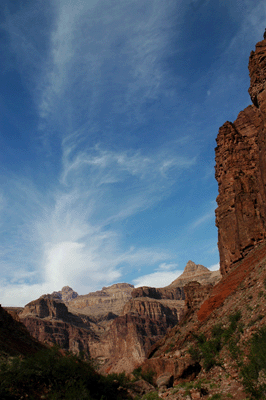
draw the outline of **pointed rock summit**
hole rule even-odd
[[[192,261],[190,259],[187,263],[183,273],[175,280],[168,286],[173,287],[181,287],[185,286],[188,282],[194,281],[198,282],[201,284],[215,284],[220,280],[221,276],[220,271],[211,271],[207,268],[202,265],[198,264],[196,264]]]
[[[57,297],[63,301],[64,302],[68,302],[73,299],[77,297],[78,297],[78,293],[74,291],[71,287],[67,286],[64,286],[61,291],[56,292],[56,291],[52,293],[52,296]]]

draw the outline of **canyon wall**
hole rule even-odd
[[[266,38],[258,43],[255,50],[251,52],[249,61],[250,83],[249,93],[253,104],[240,112],[234,124],[228,121],[220,128],[217,138],[215,175],[219,185],[219,194],[217,198],[216,223],[218,230],[218,244],[220,256],[220,267],[222,275],[226,275],[234,263],[244,257],[254,246],[265,240],[266,234],[266,141],[265,133],[266,115],[266,93],[265,89],[266,73]]]
[[[46,343],[57,343],[64,349],[77,354],[81,352],[97,361],[100,371],[105,373],[118,372],[130,372],[144,361],[151,346],[164,337],[168,330],[176,325],[189,307],[195,307],[206,293],[199,282],[209,283],[208,290],[219,277],[219,271],[212,272],[203,266],[189,261],[186,266],[183,274],[169,286],[164,288],[141,287],[134,289],[132,285],[121,283],[106,287],[99,291],[80,296],[69,287],[64,287],[61,291],[55,292],[50,295],[44,295],[26,305],[19,315],[20,319],[35,338]],[[184,283],[194,281],[191,287],[187,288]]]

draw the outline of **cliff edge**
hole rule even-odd
[[[233,123],[227,121],[219,130],[217,138],[215,175],[218,182],[219,194],[217,198],[216,223],[218,230],[218,244],[220,256],[220,266],[222,275],[227,274],[233,264],[243,258],[254,246],[265,240],[266,234],[266,141],[265,133],[266,117],[266,92],[265,88],[266,74],[266,38],[257,44],[255,51],[252,51],[249,60],[250,84],[249,93],[253,104],[241,111]]]

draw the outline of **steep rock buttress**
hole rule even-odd
[[[249,93],[253,104],[240,112],[235,122],[226,122],[220,129],[217,137],[216,158],[216,177],[219,188],[219,194],[217,198],[216,223],[218,230],[218,244],[220,256],[220,266],[222,275],[227,274],[235,262],[243,258],[249,251],[266,237],[266,126],[266,92],[265,88],[266,76],[266,39],[256,45],[256,50],[251,52],[249,61],[250,83]]]

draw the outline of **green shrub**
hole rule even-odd
[[[218,393],[213,395],[208,399],[211,400],[221,400],[222,398],[221,394]]]
[[[248,358],[248,362],[241,370],[241,374],[243,378],[243,383],[248,393],[249,393],[256,399],[265,399],[266,395],[266,327],[264,326],[257,331],[252,337],[250,341],[250,348]]]
[[[195,346],[190,346],[189,350],[188,350],[193,359],[198,362],[203,359],[203,365],[206,370],[210,370],[213,366],[222,364],[219,358],[219,354],[224,344],[228,344],[231,354],[234,359],[238,358],[240,354],[240,351],[237,345],[239,338],[239,332],[243,330],[243,324],[238,323],[241,318],[241,311],[236,311],[235,313],[230,315],[229,318],[230,323],[228,328],[223,328],[222,324],[217,324],[213,326],[211,333],[211,337],[207,340],[206,336],[202,332],[198,335],[195,334],[193,335],[197,342]],[[237,334],[234,333],[238,330]]]
[[[160,397],[159,397],[157,392],[152,392],[145,394],[142,398],[141,400],[160,400]]]

